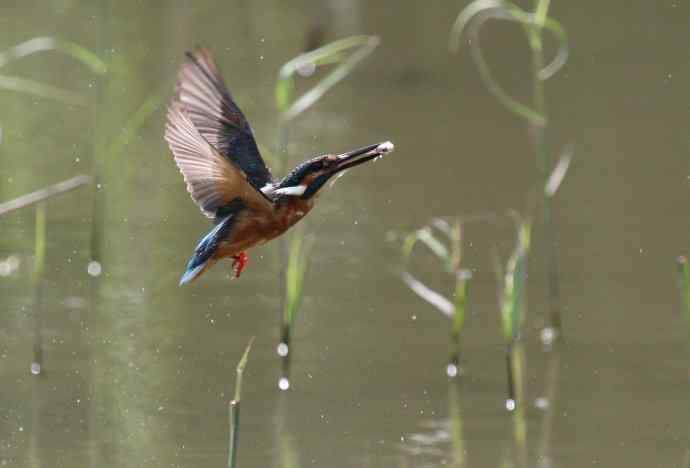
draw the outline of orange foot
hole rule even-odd
[[[245,269],[248,263],[249,259],[247,253],[243,251],[238,254],[233,256],[232,255],[233,261],[233,269],[235,274],[235,278],[239,278],[241,274]]]

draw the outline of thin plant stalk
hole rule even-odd
[[[454,295],[455,296],[454,311],[452,320],[451,337],[451,352],[448,373],[451,376],[457,375],[460,367],[461,349],[461,333],[465,320],[465,312],[467,300],[469,278],[462,274],[458,274]]]
[[[285,295],[284,308],[281,323],[281,338],[277,353],[282,357],[282,373],[279,386],[283,391],[289,388],[290,359],[291,351],[291,338],[297,314],[302,304],[304,281],[308,264],[308,258],[312,242],[311,238],[307,238],[302,230],[297,230],[291,237],[288,252],[288,258],[285,279]]]
[[[514,388],[516,405],[513,414],[513,437],[518,460],[521,467],[527,467],[527,439],[526,406],[524,403],[525,399],[525,353],[521,342],[514,342],[510,349],[512,370],[515,383]]]
[[[234,397],[229,404],[229,438],[228,461],[228,468],[235,468],[239,443],[240,419],[240,409],[243,375],[248,359],[249,354],[254,340],[252,336],[236,368],[236,379],[235,384]]]
[[[41,375],[43,367],[43,343],[42,339],[43,325],[43,296],[42,292],[43,284],[43,275],[45,268],[46,244],[46,233],[47,229],[45,201],[40,201],[36,206],[35,212],[36,216],[35,223],[35,239],[34,266],[32,274],[32,280],[34,288],[34,332],[33,355],[30,370],[32,375]]]
[[[677,258],[677,271],[679,287],[681,292],[681,296],[688,322],[688,329],[690,334],[690,278],[688,270],[688,258],[681,256]]]
[[[451,442],[453,461],[452,467],[457,468],[463,468],[467,463],[465,443],[463,432],[463,425],[462,410],[460,400],[460,394],[458,390],[457,382],[449,382],[449,405],[450,427]]]
[[[500,302],[502,331],[506,345],[506,363],[508,394],[505,407],[511,412],[524,404],[523,395],[524,382],[523,377],[524,357],[521,357],[519,343],[521,336],[521,329],[525,320],[526,296],[527,259],[530,246],[531,226],[530,221],[519,221],[517,229],[517,244],[507,263],[505,274],[499,279],[503,286],[500,293]]]
[[[548,181],[549,173],[551,172],[546,141],[546,132],[549,119],[547,111],[544,87],[544,79],[539,76],[544,67],[543,48],[543,39],[542,35],[544,22],[547,17],[550,0],[536,0],[536,12],[534,24],[530,29],[530,46],[532,53],[533,97],[534,107],[544,118],[543,126],[530,123],[541,174],[545,185]],[[546,243],[547,261],[547,276],[549,296],[549,308],[550,326],[553,330],[555,337],[560,337],[562,333],[561,302],[560,283],[557,230],[556,220],[553,215],[552,197],[545,196],[543,200],[544,238]]]
[[[284,395],[280,395],[277,404],[277,409],[274,413],[274,436],[276,440],[274,445],[278,447],[278,455],[279,459],[276,465],[286,468],[297,468],[300,466],[299,455],[293,434],[289,427],[288,401]]]
[[[553,437],[553,421],[555,413],[556,404],[556,400],[560,370],[560,351],[556,350],[550,354],[547,359],[546,380],[546,387],[543,397],[542,406],[544,413],[541,426],[541,437],[538,452],[538,466],[546,468],[552,466],[551,459],[551,444]]]

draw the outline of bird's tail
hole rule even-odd
[[[205,263],[199,265],[195,267],[188,267],[187,269],[180,279],[179,286],[186,284],[194,280],[204,272],[207,266],[207,262],[203,262]]]
[[[180,280],[179,285],[180,286],[193,281],[200,276],[214,264],[215,264],[217,260],[214,256],[216,250],[216,246],[215,242],[210,242],[207,235],[200,243],[188,263],[185,271]]]
[[[180,280],[179,285],[181,286],[194,280],[202,274],[217,261],[216,254],[219,244],[223,238],[227,237],[233,226],[234,216],[230,215],[221,220],[210,232],[203,237],[196,247],[194,252],[187,265],[186,270]]]

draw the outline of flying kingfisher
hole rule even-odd
[[[249,124],[229,93],[210,52],[202,48],[186,54],[186,59],[179,72],[175,94],[168,109],[165,138],[187,185],[191,197],[205,215],[214,221],[215,226],[198,244],[180,281],[180,286],[197,278],[221,258],[232,257],[234,276],[238,278],[248,263],[247,249],[264,243],[279,236],[301,219],[312,209],[316,197],[329,179],[342,171],[375,159],[393,150],[393,144],[387,141],[340,154],[327,154],[302,162],[281,180],[274,180],[259,151]]]

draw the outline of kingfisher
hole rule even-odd
[[[186,58],[180,69],[174,95],[168,108],[165,138],[193,200],[204,214],[216,225],[201,239],[189,261],[179,284],[183,285],[196,279],[223,257],[232,257],[234,277],[239,277],[248,264],[247,249],[263,244],[281,235],[311,211],[318,195],[329,180],[343,171],[380,157],[394,150],[393,144],[387,141],[339,154],[327,154],[315,157],[298,165],[282,179],[273,178],[260,153],[249,124],[228,90],[210,51],[204,47],[186,53]]]

